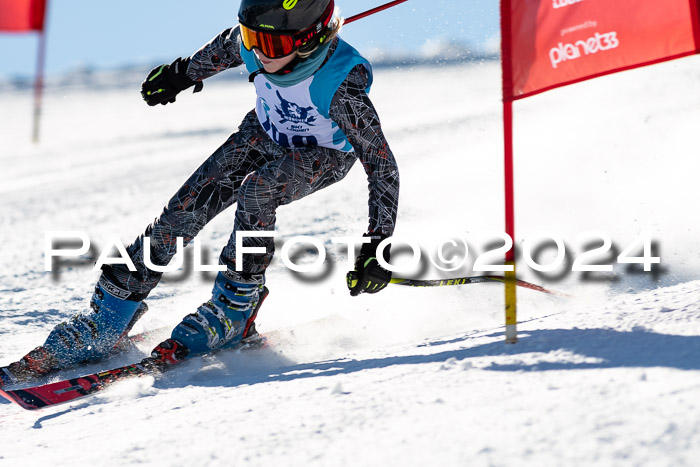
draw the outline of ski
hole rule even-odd
[[[152,330],[142,332],[126,338],[121,341],[115,348],[110,356],[114,356],[129,350],[129,348],[137,344],[147,342],[160,335],[171,328],[166,326]],[[0,387],[29,382],[43,378],[51,374],[26,379],[16,380],[8,366],[0,367]],[[2,374],[4,371],[4,377]]]
[[[147,375],[158,375],[174,366],[157,364],[154,359],[148,357],[138,362],[116,368],[38,386],[13,390],[4,390],[0,388],[0,396],[28,410],[35,410],[73,401],[103,390],[115,383],[125,379]],[[262,337],[251,342],[244,342],[235,347],[225,350],[246,350],[260,348],[266,346],[266,339]]]
[[[115,382],[131,377],[154,373],[144,365],[140,362],[105,371],[82,376],[40,386],[14,390],[6,390],[0,389],[0,395],[9,400],[28,410],[33,410],[67,402],[83,397],[104,389]]]

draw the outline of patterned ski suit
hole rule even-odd
[[[336,68],[342,72],[337,88],[329,91],[326,123],[338,130],[326,147],[315,141],[297,137],[290,141],[281,140],[268,123],[261,121],[265,111],[285,119],[278,109],[272,109],[260,95],[261,85],[268,86],[263,74],[255,77],[258,90],[258,113],[254,110],[247,114],[238,128],[189,178],[167,204],[161,214],[127,250],[137,269],[132,273],[123,265],[105,266],[103,278],[131,292],[130,300],[144,299],[160,280],[161,274],[147,269],[143,260],[144,235],[151,238],[151,258],[155,264],[166,265],[176,252],[176,237],[183,237],[186,245],[215,215],[237,202],[234,229],[220,256],[220,264],[236,269],[235,240],[237,231],[274,230],[277,207],[305,197],[344,178],[358,158],[362,162],[369,181],[369,233],[389,236],[393,233],[397,212],[399,189],[399,176],[397,164],[382,132],[378,116],[366,92],[371,82],[371,68],[356,52],[337,37],[329,48],[324,62],[314,75],[342,59],[341,53],[352,53],[357,63],[344,72],[342,66]],[[240,31],[238,27],[225,30],[193,55],[187,70],[187,77],[200,81],[226,69],[246,64],[250,71],[251,59],[241,47]],[[261,273],[268,266],[274,253],[274,244],[272,238],[248,237],[242,242],[245,247],[265,247],[266,254],[245,254],[242,270],[248,273]],[[312,127],[321,120],[306,119]],[[303,109],[295,108],[297,114],[304,116]]]

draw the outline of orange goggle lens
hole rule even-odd
[[[286,56],[292,53],[295,49],[294,44],[295,41],[293,35],[281,34],[252,30],[241,24],[240,29],[242,39],[244,47],[250,51],[254,48],[258,48],[264,55],[270,58],[278,58]]]

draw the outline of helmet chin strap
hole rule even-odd
[[[266,74],[285,75],[293,71],[294,67],[303,60],[297,55],[295,58],[282,68],[280,70],[273,72],[267,72],[264,67],[259,69],[255,71],[249,75],[249,82],[254,82],[255,77],[261,74]]]

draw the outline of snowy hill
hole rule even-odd
[[[572,261],[582,251],[580,233],[596,229],[611,236],[617,255],[642,232],[650,233],[662,266],[649,273],[616,265],[613,273],[573,274],[570,261],[559,271],[540,275],[521,263],[519,277],[573,295],[567,300],[519,289],[520,342],[512,346],[503,343],[503,295],[500,283],[426,289],[393,286],[376,296],[349,297],[344,282],[346,251],[331,243],[332,237],[361,235],[366,226],[366,180],[359,163],[342,183],[278,210],[278,241],[297,235],[314,235],[324,242],[332,259],[323,273],[311,278],[294,276],[277,258],[266,275],[271,293],[259,316],[260,331],[271,335],[271,347],[248,353],[231,352],[194,360],[164,377],[129,380],[84,401],[32,413],[0,400],[0,465],[66,465],[82,462],[104,465],[463,465],[695,465],[700,454],[700,219],[693,209],[700,163],[694,134],[700,123],[699,58],[694,57],[574,85],[515,103],[517,243],[541,230],[555,232],[564,239]],[[58,275],[44,272],[44,231],[84,230],[93,242],[93,260],[114,234],[127,244],[154,218],[187,176],[227,137],[254,102],[254,92],[245,81],[208,82],[200,95],[182,94],[175,105],[148,109],[137,91],[143,77],[134,72],[121,86],[99,90],[71,86],[48,91],[42,145],[29,145],[31,102],[28,92],[3,92],[0,119],[0,191],[4,200],[0,213],[0,361],[7,364],[43,341],[51,327],[86,307],[98,273],[90,271],[91,259],[60,266]],[[411,70],[378,69],[372,96],[401,169],[401,197],[396,235],[417,240],[427,251],[435,237],[473,235],[475,248],[463,274],[503,226],[499,65],[485,62]],[[171,273],[148,299],[151,310],[138,324],[136,331],[174,324],[208,298],[212,277],[197,273]],[[200,239],[209,260],[215,259],[230,233],[234,212],[230,209],[205,228]],[[137,358],[149,351],[151,343],[117,361]],[[427,266],[421,277],[438,277],[439,271]]]
[[[428,40],[418,52],[388,51],[382,48],[368,50],[365,54],[372,62],[374,69],[401,68],[405,69],[448,66],[468,63],[494,61],[499,59],[499,47],[479,47],[454,39],[439,38],[432,40]],[[83,65],[62,73],[48,76],[45,80],[45,87],[52,91],[80,89],[90,88],[94,91],[100,90],[132,87],[134,82],[141,82],[148,71],[162,62],[127,64],[102,70],[91,65]],[[0,93],[32,90],[35,84],[33,75],[0,76]],[[249,74],[242,68],[217,75],[209,79],[209,83],[223,81],[246,81]],[[173,58],[164,58],[164,62],[171,62]]]

